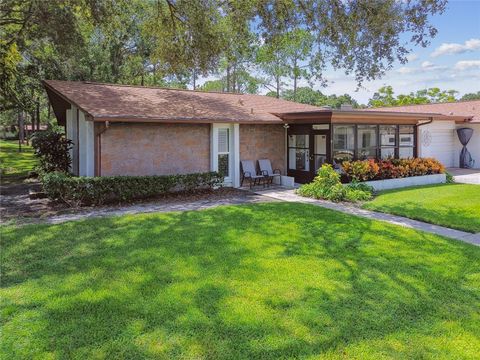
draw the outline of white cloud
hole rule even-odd
[[[423,61],[420,66],[421,67],[400,67],[400,68],[396,70],[396,72],[403,75],[414,74],[425,72],[445,71],[448,67],[436,65],[433,63],[429,61]]]
[[[431,55],[433,57],[437,57],[442,55],[453,54],[459,54],[467,52],[471,52],[480,49],[480,39],[476,39],[472,38],[473,39],[467,40],[464,44],[454,43],[444,43],[439,46]]]
[[[412,62],[418,59],[420,57],[417,54],[413,53],[406,55],[406,58],[408,62]]]
[[[431,62],[427,61],[423,61],[421,64],[421,67],[424,69],[430,69],[434,68],[435,65]]]
[[[397,72],[404,75],[407,74],[412,74],[418,72],[418,70],[417,68],[409,67],[399,67],[401,68],[397,69]]]
[[[480,69],[480,60],[462,60],[464,61],[459,61],[455,64],[454,69],[457,70],[465,70],[476,69]]]

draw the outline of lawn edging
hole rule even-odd
[[[390,179],[380,180],[366,181],[362,183],[372,187],[376,191],[380,191],[400,188],[416,186],[438,184],[446,183],[446,173],[440,174],[435,174],[419,176],[415,176],[411,177]]]

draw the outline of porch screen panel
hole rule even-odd
[[[357,158],[363,160],[377,157],[377,129],[378,129],[376,125],[357,125]]]
[[[334,125],[333,128],[333,158],[335,162],[340,163],[344,161],[352,160],[355,155],[355,125]]]
[[[410,158],[414,156],[414,133],[415,129],[414,126],[405,126],[401,125],[403,126],[399,126],[399,158]]]
[[[218,170],[223,176],[228,177],[229,175],[229,157],[230,153],[229,151],[230,147],[229,142],[229,128],[219,128],[218,131]]]
[[[395,151],[398,146],[397,141],[397,125],[380,125],[379,129],[380,137],[379,135],[380,141],[380,158],[385,159],[391,158],[395,158]]]

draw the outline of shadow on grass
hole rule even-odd
[[[3,229],[4,257],[2,264],[3,323],[4,331],[2,350],[7,357],[45,356],[50,353],[62,358],[77,357],[143,358],[162,357],[253,358],[272,359],[291,356],[314,356],[370,339],[379,339],[398,332],[408,332],[439,321],[468,319],[479,303],[474,287],[465,286],[471,273],[478,270],[479,254],[478,249],[430,235],[354,217],[308,205],[275,203],[270,204],[224,207],[203,211],[97,219],[51,226],[33,226]]]

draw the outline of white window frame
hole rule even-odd
[[[218,171],[218,156],[222,154],[229,154],[229,176],[224,178],[224,186],[228,186],[239,187],[240,179],[239,175],[240,171],[239,166],[240,159],[239,158],[239,124],[234,124],[219,123],[217,124],[212,124],[211,133],[211,171]],[[220,129],[229,129],[229,147],[228,152],[219,152],[218,145],[218,135]]]

